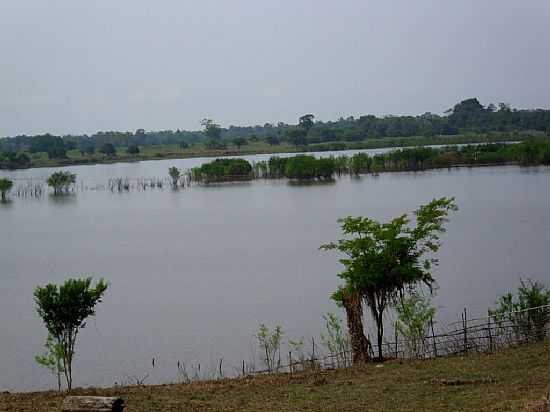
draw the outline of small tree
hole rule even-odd
[[[1,199],[2,201],[6,201],[7,193],[12,189],[13,185],[13,181],[9,179],[5,178],[0,178],[0,187]]]
[[[527,341],[532,339],[542,341],[547,335],[546,327],[550,322],[550,290],[543,284],[529,279],[528,281],[520,280],[520,285],[516,297],[511,293],[507,293],[499,298],[496,303],[497,305],[496,309],[490,310],[490,315],[493,316],[497,324],[501,325],[506,321],[511,322],[514,331],[517,337],[523,336]]]
[[[68,172],[60,171],[52,174],[47,180],[47,184],[54,189],[54,196],[64,192],[68,191],[71,186],[76,182],[76,174]]]
[[[72,387],[72,364],[75,352],[75,347],[79,330],[86,326],[85,319],[95,314],[95,307],[101,300],[107,288],[107,284],[101,279],[94,288],[91,286],[92,278],[83,279],[69,279],[62,285],[48,284],[43,287],[36,287],[34,297],[38,313],[42,319],[49,333],[59,347],[59,352],[61,354],[63,371],[69,391]]]
[[[349,363],[349,358],[348,354],[350,349],[350,338],[347,332],[343,330],[342,321],[337,316],[332,313],[328,313],[322,317],[325,322],[325,333],[322,332],[320,336],[322,344],[329,352],[332,358],[335,359],[338,367],[346,367]]]
[[[338,250],[347,256],[339,261],[344,265],[344,271],[338,275],[347,283],[343,290],[356,291],[364,300],[369,308],[377,329],[378,358],[383,360],[382,348],[384,331],[383,316],[388,307],[396,303],[406,290],[413,288],[422,283],[431,288],[434,282],[431,272],[432,267],[439,262],[430,255],[440,250],[439,235],[445,231],[444,227],[449,212],[457,209],[454,199],[442,197],[420,207],[414,212],[417,224],[413,227],[409,226],[410,220],[406,214],[385,223],[362,217],[347,217],[339,221],[346,238],[320,247],[325,250]]]
[[[58,391],[61,391],[61,376],[63,373],[63,368],[62,364],[63,354],[61,346],[57,343],[55,341],[51,334],[48,335],[44,348],[47,350],[41,355],[35,356],[35,360],[40,366],[44,367],[50,371],[57,379]]]
[[[281,326],[276,326],[272,333],[265,324],[261,324],[257,336],[260,348],[262,351],[263,360],[267,368],[270,373],[278,370],[280,366],[280,347],[281,345],[283,332]],[[276,360],[277,354],[279,355],[278,360]]]
[[[424,347],[425,339],[430,323],[435,315],[436,309],[431,306],[429,297],[423,296],[416,291],[412,291],[405,296],[396,306],[397,318],[396,327],[398,332],[405,337],[407,349],[414,357],[419,357]]]
[[[169,173],[169,175],[172,180],[172,185],[175,190],[178,186],[179,181],[181,176],[181,173],[179,169],[175,167],[170,167],[168,171]]]

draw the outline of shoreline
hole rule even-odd
[[[338,142],[334,142],[295,147],[291,146],[280,146],[281,150],[271,147],[255,149],[229,150],[208,149],[203,151],[174,152],[134,155],[120,154],[115,157],[91,158],[43,159],[31,161],[31,165],[27,167],[8,168],[0,166],[0,170],[8,171],[77,166],[125,163],[136,163],[145,161],[190,159],[195,158],[212,158],[235,157],[258,155],[303,154],[327,152],[340,152],[354,150],[398,149],[433,146],[473,145],[478,144],[505,143],[518,143],[525,140],[529,136],[462,136],[456,137],[438,137],[414,144],[415,138],[403,138],[398,140],[394,138],[383,139],[380,141],[346,142],[344,147],[335,147],[330,145]],[[412,140],[407,143],[407,139]],[[166,148],[159,146],[160,149]]]

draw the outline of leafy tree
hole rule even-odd
[[[64,192],[68,191],[71,186],[76,182],[76,174],[68,172],[62,171],[58,171],[49,176],[47,180],[47,184],[54,189],[54,196]]]
[[[179,144],[179,146],[181,149],[185,149],[189,148],[189,144],[185,141],[181,141]]]
[[[61,391],[61,377],[63,373],[63,365],[62,367],[63,353],[62,348],[55,340],[51,334],[48,334],[46,342],[44,346],[46,350],[42,355],[35,356],[35,360],[40,366],[44,367],[50,371],[57,379],[58,391]]]
[[[170,167],[168,172],[170,177],[172,180],[172,185],[175,190],[178,186],[179,181],[181,176],[181,173],[179,169],[175,167]]]
[[[232,140],[233,145],[235,145],[239,150],[243,145],[247,145],[248,144],[248,140],[244,138],[236,138]]]
[[[109,143],[106,143],[102,145],[99,151],[101,153],[107,156],[112,157],[116,156],[116,150],[113,144]]]
[[[278,370],[280,366],[280,347],[281,345],[283,332],[281,326],[276,326],[272,332],[265,324],[261,324],[257,336],[258,341],[262,354],[263,360],[267,368],[270,373]],[[276,358],[278,352],[279,356],[278,361]]]
[[[218,140],[210,140],[205,143],[205,147],[208,149],[215,150],[217,149],[218,150],[226,149],[227,148],[226,143]]]
[[[6,196],[8,192],[12,189],[13,185],[13,181],[7,178],[0,178],[0,187],[1,199],[2,201],[6,201]]]
[[[211,140],[220,140],[221,136],[221,131],[222,131],[221,127],[217,124],[211,119],[206,119],[206,118],[201,120],[201,124],[204,128],[204,132],[207,138]]]
[[[313,121],[315,116],[312,114],[308,114],[301,116],[299,119],[299,126],[306,131],[306,135],[308,133],[310,129],[314,126],[314,121]]]
[[[72,365],[79,330],[86,326],[86,319],[95,314],[95,306],[100,302],[107,288],[107,284],[102,279],[98,281],[95,287],[91,286],[93,278],[69,279],[62,285],[48,284],[43,287],[36,287],[34,297],[38,313],[42,319],[49,333],[59,347],[59,351],[62,356],[62,366],[68,390],[72,390]]]
[[[544,284],[530,280],[520,280],[520,286],[515,297],[511,292],[499,297],[496,303],[497,307],[489,312],[495,319],[497,324],[501,324],[505,321],[511,322],[514,327],[514,332],[519,336],[523,335],[527,341],[533,339],[543,341],[547,335],[546,327],[550,322],[550,291]]]
[[[445,232],[448,213],[457,209],[453,198],[442,197],[420,207],[414,212],[416,219],[415,225],[411,227],[409,217],[404,214],[386,223],[382,223],[366,217],[347,217],[339,220],[343,232],[346,238],[320,246],[324,250],[338,250],[347,256],[339,260],[344,266],[344,271],[338,275],[345,283],[345,288],[356,292],[362,297],[369,308],[377,329],[378,357],[383,360],[382,348],[384,331],[383,316],[388,307],[395,304],[404,293],[420,284],[424,284],[431,289],[435,281],[431,273],[431,268],[439,262],[431,256],[440,249],[440,233]],[[340,288],[332,297],[339,302]]]
[[[397,319],[396,326],[397,330],[405,339],[407,347],[410,353],[415,356],[420,356],[424,347],[424,340],[431,322],[435,314],[436,310],[430,303],[430,299],[422,295],[415,290],[409,293],[396,305]]]
[[[322,317],[325,322],[325,332],[320,335],[322,344],[329,352],[332,358],[335,359],[338,367],[345,367],[349,365],[348,354],[350,347],[350,338],[347,332],[343,330],[342,321],[337,316],[332,313],[328,313]]]
[[[138,146],[136,145],[131,145],[129,146],[128,146],[127,150],[126,150],[128,154],[135,155],[139,154],[140,152],[140,150]]]

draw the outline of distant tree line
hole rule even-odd
[[[277,145],[283,142],[298,146],[303,146],[331,142],[357,142],[375,138],[450,135],[467,132],[483,133],[492,132],[507,132],[527,130],[550,133],[550,110],[523,110],[513,109],[505,103],[483,105],[475,98],[470,98],[457,104],[442,115],[433,114],[428,112],[418,116],[393,116],[377,117],[373,115],[364,115],[357,118],[352,117],[342,118],[335,121],[315,121],[314,114],[306,114],[300,117],[296,126],[281,122],[246,127],[234,126],[223,128],[211,119],[202,119],[203,131],[168,130],[158,131],[146,131],[140,128],[134,132],[101,131],[91,135],[77,135],[55,136],[49,134],[34,136],[19,136],[0,139],[0,164],[9,162],[16,166],[24,167],[26,158],[18,159],[16,153],[24,151],[33,153],[44,152],[52,159],[64,159],[68,150],[79,150],[84,155],[90,155],[98,151],[110,157],[117,154],[110,151],[110,147],[125,147],[128,154],[139,154],[139,146],[163,145],[172,144],[185,148],[196,143],[205,143],[209,149],[224,149],[229,141],[238,148],[250,142],[264,141],[271,145]]]

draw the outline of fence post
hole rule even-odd
[[[312,365],[314,364],[315,358],[315,344],[314,337],[312,337]]]
[[[289,351],[289,364],[290,374],[294,373],[293,372],[293,368],[292,359],[291,351]]]
[[[398,334],[397,325],[397,321],[396,321],[394,329],[395,333],[395,359],[398,359]]]
[[[464,337],[464,352],[467,353],[468,351],[468,347],[467,328],[467,310],[468,309],[464,308],[463,319]]]
[[[437,358],[438,356],[437,349],[437,345],[435,337],[433,322],[433,317],[430,318],[430,323],[432,335],[433,349],[434,353],[434,357]]]
[[[245,371],[245,362],[243,359],[242,366],[242,370],[243,376],[244,378],[246,374]]]
[[[489,346],[489,351],[492,352],[493,352],[493,342],[491,328],[491,314],[489,309],[488,311],[488,328]]]

